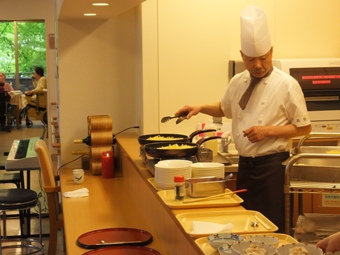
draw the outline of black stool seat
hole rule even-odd
[[[37,194],[35,191],[27,189],[18,189],[14,188],[16,189],[6,189],[0,190],[0,211],[5,210],[3,211],[10,210],[21,210],[27,208],[33,207],[36,205],[38,198]]]
[[[2,211],[3,217],[3,237],[0,237],[0,254],[35,254],[41,251],[43,255],[42,231],[41,212],[41,206],[36,192],[32,190],[28,189],[21,189],[14,188],[10,189],[0,189],[0,211]],[[17,210],[21,213],[27,214],[27,235],[30,231],[30,211],[29,209],[34,207],[38,205],[39,233],[39,240],[35,241],[36,240],[30,238],[26,239],[21,238],[17,240],[11,239],[7,239],[6,230],[6,211],[11,210]],[[10,251],[7,253],[3,253],[3,250]],[[24,222],[20,221],[21,227]],[[18,253],[20,249],[21,253]]]

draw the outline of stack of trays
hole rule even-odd
[[[173,189],[174,185],[174,176],[179,175],[185,176],[183,177],[186,178],[190,178],[191,176],[191,169],[192,161],[186,160],[163,160],[158,162],[155,166],[155,181],[158,187],[162,189]]]
[[[191,177],[203,177],[212,176],[222,178],[224,178],[225,174],[224,166],[222,163],[210,162],[201,162],[197,163],[193,163],[191,166]]]

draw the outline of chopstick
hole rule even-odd
[[[272,228],[269,226],[261,220],[258,216],[254,216],[255,219],[260,223],[268,230],[269,230]]]
[[[246,233],[248,230],[248,229],[250,221],[250,217],[248,217],[246,223],[244,230]]]
[[[248,190],[246,189],[242,189],[240,190],[239,190],[223,193],[216,195],[206,197],[202,198],[200,198],[189,200],[184,200],[183,203],[191,203],[195,202],[204,201],[206,200],[219,198],[224,196],[231,195],[238,193],[245,192]]]

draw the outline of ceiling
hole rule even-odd
[[[78,19],[109,19],[118,15],[140,4],[146,0],[63,0],[60,10],[58,18],[59,20]],[[108,6],[94,6],[91,4],[95,2],[105,2],[109,4]],[[96,13],[96,16],[87,17],[83,15],[85,13]]]

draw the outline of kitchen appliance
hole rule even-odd
[[[312,132],[340,132],[340,58],[307,58],[305,59],[273,59],[273,65],[283,71],[291,75],[299,82],[305,97],[307,107],[312,124]],[[229,63],[229,78],[231,78],[237,73],[244,71],[245,69],[242,61],[231,60]]]

